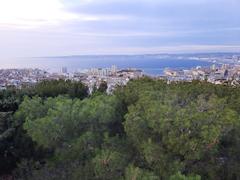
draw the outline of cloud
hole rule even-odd
[[[65,5],[62,1],[58,0],[0,0],[0,27],[17,28],[34,28],[49,25],[58,25],[64,22],[73,21],[89,21],[110,20],[114,20],[123,19],[126,17],[119,15],[112,16],[104,15],[99,16],[90,14],[82,13],[77,13],[71,12],[66,10]]]
[[[58,55],[58,53],[71,54],[99,53],[124,52],[139,52],[184,51],[190,50],[194,51],[237,50],[240,43],[240,20],[239,22],[240,14],[238,8],[240,5],[240,0],[0,0],[0,54],[12,55],[21,56],[37,56]]]
[[[71,21],[75,21],[79,22],[84,21],[104,21],[119,20],[123,20],[127,18],[126,16],[122,15],[96,15],[88,13],[79,13],[67,11],[66,6],[61,0],[0,0],[0,27],[15,28],[21,28],[26,29],[52,25],[59,25],[65,22]],[[92,2],[89,0],[84,0],[83,3]]]
[[[59,22],[73,19],[77,18],[75,14],[68,12],[67,13],[64,9],[64,5],[58,0],[0,0],[0,26],[15,27],[26,27],[24,28],[35,27],[45,25],[58,24]]]

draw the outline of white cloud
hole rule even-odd
[[[59,24],[60,22],[77,18],[75,14],[68,12],[64,10],[64,5],[59,1],[61,0],[0,0],[0,26],[15,27],[23,27],[27,28],[36,27],[44,25]]]
[[[15,28],[25,28],[23,29],[34,28],[49,25],[58,25],[64,22],[73,20],[78,21],[104,21],[119,20],[123,20],[127,18],[127,17],[120,15],[115,15],[111,16],[105,15],[95,15],[80,13],[75,13],[66,11],[64,2],[63,4],[61,0],[0,0],[0,27]],[[88,0],[83,0],[86,2],[91,2]]]

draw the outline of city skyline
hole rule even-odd
[[[240,2],[236,0],[198,0],[194,1],[186,0],[179,1],[175,0],[142,0],[138,1],[134,0],[130,1],[122,0],[55,0],[23,0],[19,1],[15,0],[0,0],[0,50],[1,58],[10,57],[54,56],[67,55],[108,54],[131,54],[154,53],[178,53],[201,52],[238,52],[240,49],[240,13],[238,9]]]

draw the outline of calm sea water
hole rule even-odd
[[[47,70],[53,72],[59,72],[62,67],[67,67],[69,72],[79,71],[83,71],[90,68],[105,68],[113,66],[111,65],[116,65],[119,69],[128,68],[135,68],[142,69],[146,74],[157,75],[162,75],[164,68],[181,69],[189,69],[198,66],[206,67],[211,65],[211,63],[203,61],[193,60],[187,59],[182,59],[167,57],[169,58],[163,58],[143,56],[72,56],[68,57],[64,57],[44,58],[23,58],[3,60],[1,64],[0,63],[0,68],[39,68]]]

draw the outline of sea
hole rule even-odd
[[[73,56],[51,57],[45,57],[23,58],[17,58],[11,59],[1,60],[0,69],[13,68],[38,68],[43,69],[50,72],[60,72],[63,67],[67,68],[68,72],[84,72],[88,69],[93,68],[109,68],[113,65],[116,65],[120,69],[132,68],[141,69],[146,74],[155,76],[162,75],[165,68],[176,69],[189,69],[194,68],[198,66],[205,67],[211,66],[213,63],[201,60],[192,59],[188,57],[169,56],[149,55],[113,55],[115,56],[109,55],[105,56],[102,55],[98,56]]]

